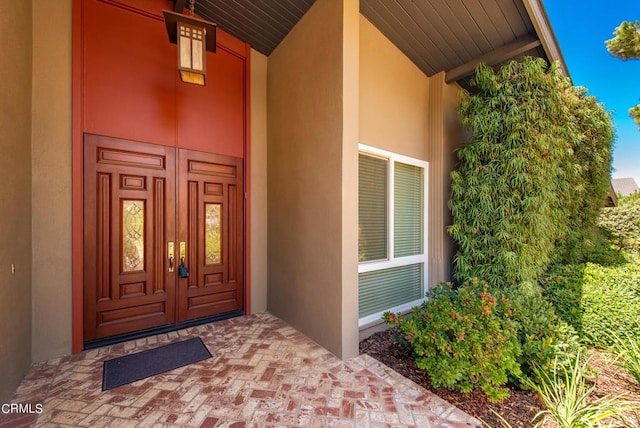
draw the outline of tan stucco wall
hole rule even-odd
[[[0,220],[0,342],[0,404],[8,401],[31,363],[31,209],[31,136],[32,10],[31,1],[0,0],[0,82],[0,175]],[[11,270],[11,263],[15,264],[15,274]]]
[[[345,225],[356,230],[353,220],[342,217],[355,216],[351,206],[343,211],[344,191],[354,188],[352,182],[343,189],[343,172],[357,170],[353,148],[344,148],[345,144],[357,145],[357,140],[345,143],[345,139],[354,139],[354,125],[345,126],[345,112],[354,115],[354,100],[344,102],[344,97],[350,95],[353,88],[345,90],[344,79],[357,86],[357,77],[343,59],[344,52],[354,55],[353,32],[358,25],[357,16],[358,1],[318,0],[270,56],[268,62],[268,232],[269,236],[268,251],[269,270],[268,309],[340,357],[347,358],[357,353],[357,322],[350,321],[358,310],[352,293],[357,292],[357,283],[343,284],[345,278],[353,278],[357,253],[353,231],[343,232]],[[345,258],[354,260],[344,264]],[[348,117],[356,123],[358,118]],[[354,254],[344,254],[345,249]]]
[[[71,325],[72,308],[71,303],[71,269],[72,265],[71,248],[71,111],[72,53],[71,30],[71,0],[33,0],[33,107],[32,147],[33,189],[32,194],[33,216],[32,222],[33,234],[33,361],[41,361],[71,353],[72,330]]]
[[[358,235],[358,145],[360,137],[360,124],[358,119],[360,112],[359,89],[360,85],[360,22],[359,1],[345,0],[343,11],[343,99],[342,178],[342,329],[342,358],[354,357],[359,354],[358,345]]]
[[[367,19],[361,15],[360,32],[360,89],[359,93],[360,103],[360,143],[403,155],[426,161],[431,161],[429,123],[429,95],[430,79],[413,63]],[[359,339],[365,338],[377,331],[384,330],[389,327],[380,320],[362,329],[359,334]],[[429,238],[432,231],[441,228],[441,224],[436,227],[431,220],[431,213],[427,212],[427,219],[429,226]],[[427,269],[432,270],[433,259],[428,256]],[[432,252],[432,244],[429,242],[427,253]],[[430,172],[432,168],[431,162],[429,168]]]
[[[460,138],[460,125],[456,109],[458,98],[458,86],[445,84],[443,72],[429,78],[365,18],[361,16],[360,35],[360,143],[429,162],[427,213],[428,240],[427,247],[428,286],[432,287],[441,281],[450,279],[454,244],[446,230],[451,221],[451,216],[447,205],[450,194],[449,174],[455,164],[454,150],[457,146]],[[387,326],[381,322],[360,331],[361,339]]]
[[[250,166],[251,204],[250,208],[251,240],[250,264],[251,286],[251,313],[264,312],[267,307],[267,188],[267,57],[252,49],[250,58],[251,76],[250,86],[251,94],[251,105],[250,116],[251,124],[250,147]]]
[[[443,183],[444,192],[442,210],[443,208],[443,218],[446,226],[452,224],[452,217],[450,209],[448,207],[448,202],[451,196],[451,180],[450,175],[457,165],[457,160],[456,149],[462,146],[463,134],[463,130],[460,117],[457,110],[461,88],[456,83],[450,84],[444,86],[443,104],[445,137],[443,167],[444,172]],[[450,279],[452,275],[453,260],[456,250],[456,245],[454,241],[447,232],[443,240],[443,255],[445,268],[443,275],[445,279]]]
[[[428,204],[429,226],[429,286],[434,286],[439,282],[451,279],[454,248],[454,243],[447,231],[447,227],[451,224],[451,214],[447,204],[450,198],[450,174],[455,165],[455,150],[458,146],[461,138],[461,125],[457,111],[459,86],[446,84],[444,71],[430,77],[429,98],[428,132],[429,186]]]
[[[428,100],[429,78],[377,29],[365,18],[361,16],[360,33],[360,143],[419,159],[428,161],[427,143],[428,139]]]

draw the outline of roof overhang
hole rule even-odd
[[[546,53],[549,62],[557,61],[562,70],[567,77],[571,77],[563,57],[562,53],[541,0],[522,0],[528,12],[538,36]]]
[[[550,62],[557,61],[565,74],[570,76],[541,0],[360,0],[360,12],[370,21],[428,76],[444,71],[446,82],[457,82],[465,87],[479,62],[494,66],[525,56],[543,57]],[[196,12],[204,18],[215,23],[221,28],[251,45],[256,50],[266,55],[270,54],[316,0],[235,0],[231,2],[224,0],[197,0]],[[174,0],[174,10],[180,12],[185,6],[186,0]]]

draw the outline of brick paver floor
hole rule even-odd
[[[41,427],[67,426],[108,427],[448,427],[481,427],[480,422],[365,354],[344,362],[273,315],[263,313],[232,319],[88,351],[75,355],[34,365],[18,388],[12,402],[24,406],[31,403],[32,414],[0,414],[0,427],[34,426]],[[212,358],[107,391],[101,392],[103,361],[120,356],[195,336],[200,336],[212,354]],[[43,413],[37,414],[37,404],[42,405]]]

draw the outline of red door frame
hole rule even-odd
[[[83,0],[73,0],[72,9],[72,261],[72,353],[77,354],[83,350],[83,138],[84,130],[83,115],[84,111],[83,96]],[[250,256],[250,208],[251,204],[250,161],[250,66],[251,47],[243,42],[241,48],[238,40],[219,30],[217,42],[218,47],[230,50],[244,56],[244,80],[245,84],[244,115],[244,186],[245,192],[244,215],[244,296],[245,313],[250,314],[251,293],[250,272],[251,261]]]

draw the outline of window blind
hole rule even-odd
[[[424,297],[424,275],[423,271],[424,267],[423,263],[410,265],[374,271],[359,274],[359,319],[363,317],[387,310],[390,308],[418,300]]]
[[[394,258],[423,254],[424,250],[424,190],[423,186],[424,180],[424,169],[416,166],[396,162],[394,176],[395,183],[394,188]]]
[[[388,233],[387,220],[387,182],[388,160],[360,153],[359,158],[359,225],[358,236],[359,262],[381,260],[387,259],[387,237]]]

